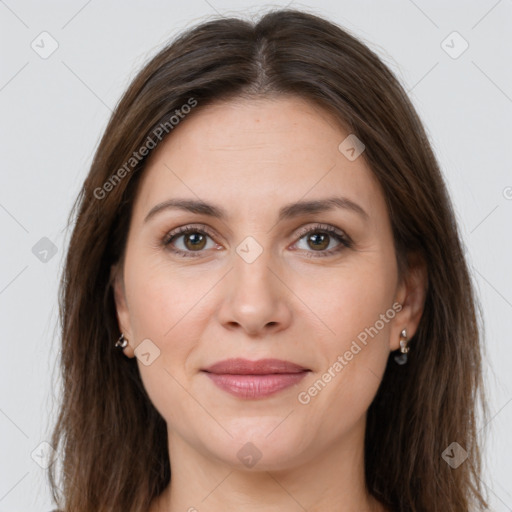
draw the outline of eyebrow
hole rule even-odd
[[[310,214],[326,212],[336,209],[345,209],[357,213],[366,220],[370,217],[361,206],[349,199],[344,197],[330,197],[322,199],[296,202],[283,206],[279,211],[278,218],[278,222],[291,219],[306,214]],[[198,214],[209,216],[224,221],[228,220],[228,214],[226,210],[219,206],[199,200],[185,199],[174,198],[160,203],[153,207],[145,217],[144,222],[146,222],[160,212],[169,209],[176,209]]]

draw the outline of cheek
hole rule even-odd
[[[177,332],[181,329],[183,324],[190,324],[189,316],[194,314],[194,307],[214,284],[213,276],[201,278],[190,279],[183,270],[176,266],[167,265],[160,255],[141,254],[134,256],[129,265],[127,261],[126,290],[129,298],[130,314],[133,328],[138,339],[148,337],[161,344],[175,338]]]
[[[327,333],[329,352],[344,350],[348,349],[352,340],[358,339],[363,342],[368,329],[372,328],[377,323],[378,334],[372,337],[382,339],[387,337],[389,323],[381,320],[381,315],[385,315],[385,321],[394,318],[393,310],[386,316],[387,311],[392,307],[394,297],[395,285],[393,266],[387,266],[380,262],[373,264],[367,264],[331,270],[328,277],[323,279],[318,274],[318,279],[311,278],[311,274],[303,279],[300,285],[295,287],[300,297],[305,297],[304,301],[322,322],[323,326],[322,331]],[[323,286],[317,285],[323,282]],[[311,284],[316,282],[315,287]]]
[[[322,365],[318,370],[311,394],[305,390],[319,409],[336,404],[339,410],[350,411],[350,418],[364,413],[376,393],[386,366],[389,354],[389,331],[396,313],[393,307],[395,284],[394,266],[383,260],[376,261],[372,263],[340,270],[331,274],[328,290],[309,287],[310,291],[306,303],[318,316],[322,321],[322,335],[316,339],[317,352],[322,354]],[[310,280],[303,282],[304,292]]]
[[[197,320],[198,307],[193,307],[206,292],[190,286],[191,282],[185,284],[173,270],[155,266],[134,264],[126,273],[126,288],[129,299],[130,315],[136,345],[145,340],[151,340],[153,349],[158,355],[150,365],[146,365],[137,357],[137,362],[143,384],[154,406],[169,424],[179,424],[191,404],[186,390],[189,386],[187,371],[187,360],[201,336],[193,330],[201,327]]]
[[[320,431],[325,442],[332,440],[342,433],[348,431],[363,418],[377,391],[383,376],[389,356],[389,330],[394,312],[384,288],[361,294],[361,288],[346,287],[323,310],[325,321],[335,333],[324,336],[317,340],[317,351],[323,354],[322,360],[323,364],[311,378],[306,385],[301,387],[298,399],[310,420],[307,428],[316,433],[316,418],[321,419]]]

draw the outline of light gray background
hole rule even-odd
[[[53,370],[58,351],[57,310],[57,285],[67,241],[66,219],[111,112],[136,70],[173,36],[185,28],[216,14],[252,16],[272,6],[286,6],[288,0],[271,4],[239,0],[188,0],[184,2],[87,1],[49,2],[0,0],[0,91],[1,139],[0,224],[1,229],[0,264],[1,357],[0,365],[0,511],[49,511],[51,506],[43,469],[35,462],[43,452],[53,417]],[[512,128],[512,0],[453,1],[399,0],[387,1],[325,0],[307,4],[292,1],[291,6],[316,12],[344,26],[374,49],[400,78],[422,117],[451,191],[475,281],[484,309],[486,341],[486,378],[490,392],[491,423],[482,426],[487,436],[485,481],[494,511],[512,511],[512,374],[511,370],[512,288],[511,262],[512,167],[510,155]],[[31,250],[45,236],[57,246],[57,254],[44,263]],[[48,51],[52,40],[39,34],[46,30],[58,44],[58,49],[45,60],[31,48],[33,40],[39,52]],[[456,30],[470,47],[455,59],[444,50],[458,53],[464,42],[451,35]]]

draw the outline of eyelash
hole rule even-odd
[[[340,244],[333,249],[320,251],[306,251],[315,254],[307,257],[327,257],[338,253],[346,248],[351,248],[353,244],[350,238],[342,232],[331,226],[323,224],[317,224],[311,227],[305,228],[296,235],[299,241],[306,235],[317,232],[327,234],[331,237],[335,238]],[[208,236],[213,239],[214,235],[206,225],[198,224],[200,225],[189,225],[178,228],[168,233],[162,241],[163,245],[168,248],[174,253],[183,257],[199,257],[203,251],[183,251],[172,247],[171,242],[180,236],[190,233],[196,233]]]

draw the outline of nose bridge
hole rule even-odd
[[[234,255],[232,278],[233,291],[240,299],[258,301],[262,304],[274,301],[275,289],[275,284],[271,281],[276,279],[271,269],[276,264],[272,262],[272,251],[269,247],[265,247],[252,236],[247,236],[236,248],[236,255]]]
[[[289,306],[286,296],[286,289],[275,274],[277,264],[272,257],[273,251],[259,243],[254,237],[247,237],[235,248],[237,254],[233,254],[233,266],[226,283],[227,288],[220,311],[220,321],[225,325],[237,324],[250,333],[256,333],[267,326],[274,326],[279,325],[283,327],[289,322],[290,316]]]

